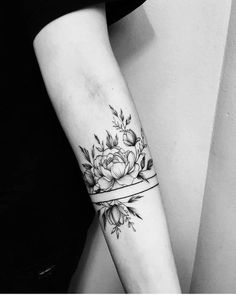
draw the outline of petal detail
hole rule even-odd
[[[129,169],[128,168],[129,172],[134,166],[135,162],[135,157],[134,153],[130,151],[127,157],[128,161]]]
[[[107,180],[111,181],[113,178],[113,177],[110,171],[102,166],[100,168],[103,175],[103,176],[107,178]]]
[[[125,170],[126,167],[124,163],[114,163],[112,167],[111,168],[111,173],[114,178],[117,179],[122,178],[120,177],[124,176]]]
[[[100,169],[96,168],[94,168],[94,173],[95,177],[99,177],[103,176]]]
[[[138,174],[140,171],[140,166],[136,163],[134,166],[134,170],[129,174],[132,178],[136,178]]]
[[[133,183],[134,179],[133,177],[129,175],[125,175],[125,176],[115,181],[119,182],[117,183],[123,186],[125,186],[129,185]]]
[[[107,169],[110,170],[111,170],[112,165],[113,167],[113,162],[111,162],[107,165]]]
[[[113,163],[123,163],[124,161],[124,160],[121,154],[117,153],[114,154]]]
[[[125,169],[124,175],[128,174],[129,170],[129,164],[127,162]]]
[[[112,189],[116,189],[121,187],[123,185],[121,185],[116,181],[115,181],[113,186]]]
[[[105,177],[103,177],[98,180],[98,184],[101,190],[102,190],[106,191],[111,189],[114,183],[113,179],[112,181],[107,180]]]
[[[98,155],[94,160],[94,164],[96,167],[99,166],[102,160],[102,156],[100,155]]]

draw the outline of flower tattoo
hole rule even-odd
[[[145,171],[150,170],[153,165],[153,160],[149,159],[146,164],[145,149],[147,145],[144,140],[143,130],[141,128],[141,137],[138,137],[132,129],[127,129],[127,127],[131,121],[131,114],[125,119],[122,109],[119,114],[111,105],[110,108],[114,116],[113,119],[113,127],[120,132],[123,133],[122,139],[123,147],[119,144],[119,139],[117,133],[114,138],[109,131],[106,131],[106,142],[100,140],[96,134],[94,136],[98,145],[94,146],[93,144],[90,155],[88,150],[80,146],[80,148],[87,162],[82,164],[85,170],[83,173],[85,183],[90,194],[93,193],[98,193],[111,190],[120,187],[130,185],[135,181],[140,179],[148,181],[145,175]],[[122,148],[126,146],[126,150]]]
[[[119,236],[121,232],[121,231],[120,227],[125,224],[127,224],[128,228],[132,228],[135,233],[136,230],[134,226],[134,222],[132,222],[132,216],[139,217],[137,218],[142,219],[142,217],[137,213],[136,209],[130,206],[129,205],[134,202],[139,200],[143,196],[136,196],[129,199],[128,202],[122,202],[118,200],[114,200],[107,202],[94,203],[99,207],[100,207],[97,213],[99,217],[102,214],[103,225],[105,230],[108,222],[111,226],[113,226],[111,233],[111,234],[116,233],[116,236],[119,240]]]
[[[109,106],[113,116],[113,128],[119,133],[114,135],[107,131],[105,140],[100,139],[95,133],[94,137],[97,143],[92,146],[90,153],[86,148],[79,146],[86,162],[82,163],[84,169],[83,176],[86,186],[90,195],[95,195],[115,190],[123,187],[127,187],[143,181],[149,182],[147,172],[151,170],[154,162],[151,158],[147,159],[146,150],[147,146],[142,128],[139,137],[132,128],[128,127],[131,122],[131,114],[126,118],[121,108],[120,113],[111,106]],[[133,196],[126,202],[115,200],[94,203],[99,207],[98,214],[102,216],[104,227],[105,229],[108,222],[113,227],[111,234],[115,233],[118,239],[121,231],[120,226],[126,224],[135,231],[134,224],[131,220],[133,216],[142,219],[135,208],[129,206],[129,204],[140,199],[143,196]]]

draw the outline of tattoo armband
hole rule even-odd
[[[142,128],[141,128],[139,137],[129,126],[131,122],[131,114],[126,118],[122,110],[119,112],[111,106],[109,106],[113,116],[113,127],[117,132],[114,136],[108,131],[106,131],[106,140],[101,140],[97,135],[93,135],[97,143],[92,146],[90,153],[86,148],[79,146],[86,162],[81,164],[84,167],[83,176],[86,186],[94,204],[97,208],[97,213],[99,217],[101,216],[105,231],[108,223],[112,227],[111,234],[116,233],[117,238],[119,238],[122,226],[126,224],[130,228],[136,231],[134,226],[133,217],[143,219],[132,205],[143,197],[141,194],[149,190],[158,185],[158,182],[153,167],[153,162],[152,158],[147,159],[147,146]],[[120,197],[120,189],[125,187],[126,196]],[[111,197],[110,191],[113,192]]]

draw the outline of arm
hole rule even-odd
[[[153,162],[134,106],[129,92],[113,54],[109,42],[103,4],[78,11],[59,18],[48,25],[37,35],[34,41],[34,46],[44,80],[50,97],[60,121],[71,144],[80,166],[92,201],[98,214],[105,237],[115,264],[126,292],[179,293],[180,290],[168,235],[168,231],[159,193],[158,182],[153,166]]]

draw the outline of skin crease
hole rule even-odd
[[[141,124],[126,83],[116,61],[110,45],[107,29],[104,6],[96,5],[64,16],[54,21],[42,29],[34,40],[34,48],[48,93],[64,131],[74,151],[82,172],[91,168],[85,168],[82,164],[93,164],[85,159],[87,149],[91,158],[91,148],[96,142],[94,134],[105,141],[109,130],[112,138],[118,133],[119,143],[124,150],[115,156],[114,147],[109,151],[113,154],[112,165],[119,165],[121,171],[117,170],[115,176],[123,177],[125,173],[133,173],[129,171],[124,172],[122,167],[132,162],[130,157],[127,163],[127,157],[122,153],[135,148],[134,146],[127,146],[123,141],[122,132],[115,131],[112,121],[113,115],[109,105],[119,112],[121,108],[126,119],[130,113],[132,118],[129,126],[137,136],[141,136]],[[174,261],[164,212],[158,186],[152,188],[150,183],[144,181],[138,184],[131,187],[127,185],[118,190],[100,192],[95,196],[111,201],[108,213],[100,216],[101,227],[120,278],[126,292],[131,293],[180,293],[180,288]],[[142,219],[131,213],[127,214],[126,208],[131,197],[119,200],[122,204],[116,203],[119,198],[124,198],[132,188],[134,196],[138,196],[140,191],[144,191],[142,197],[132,202],[133,211],[141,215]],[[147,146],[145,152],[146,161],[152,157]],[[105,168],[111,169],[110,163],[100,162]],[[132,230],[132,224],[128,227],[128,222],[135,222],[135,231]],[[95,210],[98,212],[101,206],[94,203]],[[159,182],[155,176],[152,181]],[[128,215],[131,219],[125,222]],[[104,218],[107,223],[104,227]],[[118,221],[122,224],[117,227]],[[91,193],[91,199],[95,197]],[[108,172],[107,177],[111,177]],[[115,232],[111,233],[115,227]]]

